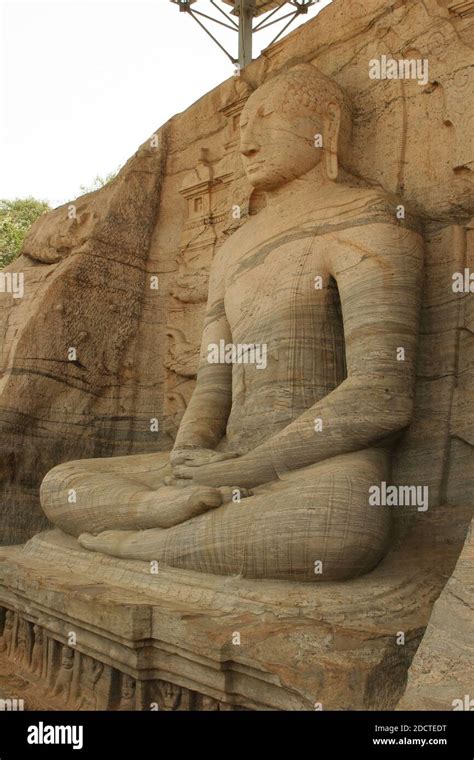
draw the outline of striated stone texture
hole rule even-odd
[[[21,302],[3,293],[0,299],[1,362],[0,399],[2,519],[1,542],[24,541],[44,524],[37,497],[39,482],[48,469],[62,461],[169,449],[192,393],[206,299],[209,267],[217,245],[264,206],[264,197],[249,186],[237,152],[239,115],[250,92],[274,72],[299,62],[310,61],[344,88],[353,104],[354,128],[347,160],[349,172],[396,194],[409,203],[426,225],[425,273],[415,419],[395,458],[395,480],[428,484],[439,503],[466,501],[465,477],[472,457],[472,416],[463,414],[472,385],[472,328],[468,297],[452,293],[450,274],[469,265],[470,246],[466,224],[472,216],[472,65],[473,26],[472,3],[438,2],[345,2],[336,0],[317,17],[268,50],[238,77],[227,81],[171,121],[167,128],[168,141],[147,142],[123,169],[113,185],[77,201],[78,222],[69,220],[66,206],[40,219],[26,242],[23,257],[8,269],[25,271],[26,296]],[[412,80],[370,80],[368,74],[369,59],[381,56],[428,58],[429,82],[425,87]],[[98,221],[120,207],[120,197],[136,219],[129,233],[148,223],[146,236],[136,234],[131,248],[117,225]],[[125,202],[136,162],[147,160],[146,202]],[[109,320],[121,311],[125,284],[132,289],[125,300],[133,304],[131,317]],[[88,361],[69,363],[64,352],[73,345]],[[81,320],[64,320],[62,308],[84,315]],[[159,290],[150,288],[149,276],[159,276]],[[151,418],[159,421],[159,431],[149,429]],[[240,220],[231,213],[237,204],[242,210]],[[87,297],[80,288],[81,276],[87,284]]]
[[[42,225],[34,224],[24,243],[23,254],[10,268],[25,273],[25,297],[20,301],[4,293],[0,299],[4,320],[2,324],[0,394],[2,518],[1,541],[14,544],[46,523],[38,511],[38,481],[56,460],[78,455],[92,455],[108,449],[111,453],[129,451],[134,439],[152,443],[154,449],[169,445],[166,434],[150,434],[150,418],[161,415],[150,399],[146,414],[136,406],[136,383],[156,345],[140,344],[139,325],[150,318],[159,322],[159,291],[151,291],[147,260],[159,205],[166,154],[166,126],[156,135],[156,146],[146,143],[108,186],[48,213]],[[154,293],[157,300],[153,312],[145,303],[146,293]],[[159,377],[152,388],[159,400]],[[154,340],[160,340],[159,327]]]
[[[340,171],[379,196],[396,198],[420,222],[424,243],[424,274],[421,289],[421,317],[416,361],[415,402],[409,427],[392,449],[391,483],[429,486],[429,511],[401,509],[396,516],[393,547],[374,571],[359,579],[323,585],[225,578],[160,566],[159,579],[170,584],[151,588],[148,563],[113,559],[81,550],[75,540],[56,533],[39,535],[23,549],[2,550],[0,601],[5,611],[7,650],[14,626],[17,645],[10,663],[27,674],[28,625],[35,625],[54,641],[55,682],[69,700],[69,675],[60,675],[59,658],[64,656],[64,672],[79,667],[81,687],[72,697],[74,704],[114,707],[121,701],[93,702],[108,666],[134,680],[159,680],[174,705],[173,690],[186,688],[182,704],[191,705],[189,693],[251,709],[306,709],[320,703],[327,709],[393,709],[403,693],[408,667],[429,620],[432,607],[454,566],[464,540],[473,505],[473,344],[472,293],[452,291],[452,274],[472,268],[474,203],[472,123],[474,3],[443,0],[393,2],[336,0],[317,17],[267,51],[237,78],[228,81],[171,121],[151,156],[154,168],[144,211],[151,227],[136,253],[146,274],[140,296],[143,307],[130,338],[135,360],[127,365],[118,321],[104,322],[107,299],[97,294],[90,310],[93,340],[79,332],[71,319],[66,334],[43,327],[57,305],[50,281],[69,290],[68,275],[79,264],[84,239],[113,241],[115,223],[96,239],[84,218],[84,233],[62,230],[63,216],[49,215],[38,222],[26,244],[24,256],[9,269],[26,271],[27,296],[20,305],[3,297],[5,339],[0,394],[5,542],[25,540],[42,525],[37,496],[40,479],[51,466],[69,460],[170,449],[194,390],[211,263],[225,240],[244,236],[250,221],[264,218],[266,196],[246,179],[238,152],[239,117],[251,93],[275,74],[301,63],[313,63],[345,91],[352,106],[353,132]],[[92,371],[86,387],[60,383],[43,370],[34,391],[29,379],[39,356],[46,365],[64,362],[64,347],[91,345],[90,366],[100,367],[105,348],[99,341],[102,321],[118,346],[115,358],[122,376],[104,387],[104,373]],[[369,79],[370,60],[382,56],[428,60],[429,81]],[[407,692],[407,705],[445,704],[435,687]],[[63,651],[72,620],[82,633],[73,656]],[[79,209],[93,197],[94,212],[107,205],[111,187],[76,202]],[[137,600],[136,573],[146,578],[147,612]],[[76,408],[88,410],[82,418],[82,435],[70,434]],[[238,649],[231,638],[248,624],[247,649]],[[145,286],[149,275],[159,275],[159,291]],[[129,701],[134,687],[127,681],[118,689]],[[248,594],[260,604],[250,612],[242,598]],[[125,281],[127,269],[119,256],[118,280]],[[83,372],[85,368],[65,363],[62,372]],[[117,180],[126,187],[127,166]],[[151,419],[160,421],[158,433],[150,428]],[[298,613],[284,606],[290,596]]]
[[[473,587],[474,565],[474,549],[472,525],[455,569],[435,604],[422,642],[409,669],[407,689],[396,708],[405,710],[473,710],[474,658],[473,625],[474,609]]]
[[[374,569],[390,545],[391,511],[386,504],[369,504],[369,487],[389,478],[391,453],[397,435],[410,424],[412,417],[423,261],[423,241],[420,227],[407,211],[401,220],[395,214],[401,199],[359,185],[339,171],[351,134],[350,108],[343,90],[311,64],[302,64],[270,79],[250,96],[240,118],[240,155],[250,185],[265,195],[266,207],[225,241],[211,264],[208,299],[195,388],[182,420],[167,468],[167,455],[152,454],[73,461],[53,468],[41,484],[41,503],[49,519],[89,549],[128,559],[155,560],[190,570],[245,577],[308,581],[346,580]],[[315,145],[315,134],[320,135],[322,146]]]
[[[24,548],[8,547],[0,549],[0,601],[3,634],[9,663],[17,663],[17,671],[30,684],[32,701],[48,680],[47,699],[56,698],[55,704],[74,705],[84,689],[91,696],[86,674],[65,675],[64,657],[77,668],[89,657],[105,666],[99,684],[107,689],[97,703],[97,709],[119,709],[118,683],[127,674],[136,684],[137,700],[133,709],[150,710],[156,698],[156,681],[164,682],[177,693],[202,695],[175,701],[177,705],[162,709],[203,709],[202,702],[221,703],[221,709],[304,710],[393,710],[405,688],[408,667],[420,642],[433,604],[455,563],[463,542],[468,510],[459,509],[459,529],[454,533],[449,508],[429,511],[425,523],[414,530],[410,538],[399,542],[371,574],[343,583],[312,584],[283,581],[254,580],[197,573],[144,562],[120,560],[84,550],[74,539],[56,531],[42,533],[29,541]],[[43,659],[45,674],[40,678],[32,663],[32,631],[40,629],[54,652]],[[29,630],[28,645],[18,644],[19,631]],[[65,655],[72,632],[75,644]]]

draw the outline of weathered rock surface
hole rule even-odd
[[[405,710],[474,710],[474,647],[473,630],[474,608],[474,547],[472,526],[453,572],[442,592],[435,604],[424,636],[409,670],[407,688],[396,708]]]
[[[238,155],[238,119],[250,93],[274,74],[304,61],[313,63],[342,87],[353,105],[354,131],[341,171],[410,207],[422,226],[425,260],[413,419],[393,453],[391,483],[428,486],[429,511],[401,510],[396,519],[397,544],[373,572],[359,579],[309,589],[307,584],[214,577],[159,566],[159,586],[151,586],[147,564],[117,560],[80,550],[75,541],[56,532],[35,537],[24,549],[4,548],[0,582],[4,649],[20,673],[37,672],[40,645],[49,647],[41,658],[52,696],[81,709],[121,709],[125,703],[145,710],[158,692],[170,709],[204,709],[204,703],[251,708],[304,709],[321,702],[325,709],[383,709],[439,706],[457,697],[445,668],[461,673],[466,623],[457,599],[467,566],[463,558],[438,603],[426,638],[414,663],[405,702],[399,702],[412,658],[461,549],[474,504],[474,418],[471,401],[474,384],[473,296],[469,288],[453,291],[453,274],[474,270],[473,99],[474,2],[438,1],[335,0],[321,15],[264,53],[237,78],[229,80],[171,121],[156,143],[148,140],[111,186],[76,202],[77,223],[71,224],[64,207],[38,221],[26,242],[23,257],[8,269],[25,273],[26,296],[21,303],[2,294],[0,325],[4,335],[0,385],[1,470],[3,495],[0,539],[7,543],[23,541],[45,524],[38,505],[38,485],[46,471],[64,460],[169,450],[193,392],[211,261],[222,242],[265,209],[265,197],[247,182]],[[370,79],[369,62],[383,55],[429,62],[427,84],[405,79]],[[447,610],[459,621],[463,639],[454,648]],[[79,632],[77,648],[68,652],[67,631]],[[439,650],[441,665],[423,673]],[[231,640],[234,632],[244,633],[240,650]],[[150,286],[157,275],[160,289]]]
[[[2,522],[1,541],[15,543],[47,523],[37,509],[37,484],[54,460],[94,454],[105,449],[127,452],[135,439],[148,440],[156,448],[169,445],[166,433],[150,433],[150,417],[161,416],[150,400],[146,417],[135,404],[136,386],[141,370],[157,347],[138,344],[139,322],[157,319],[160,312],[160,293],[149,288],[154,273],[148,270],[147,260],[161,194],[166,153],[166,127],[156,134],[156,143],[146,143],[107,187],[49,213],[42,224],[34,224],[26,240],[21,258],[10,267],[25,274],[25,297],[19,300],[2,293],[0,307],[4,316],[0,358],[1,365],[0,392]],[[147,292],[156,294],[154,313],[144,303]],[[158,377],[152,385],[156,397],[160,398]],[[161,340],[159,328],[154,341]]]
[[[119,560],[81,549],[74,539],[57,531],[43,533],[21,547],[0,548],[0,647],[30,687],[33,701],[42,683],[45,699],[71,707],[94,703],[94,709],[126,709],[121,692],[127,680],[128,709],[149,709],[182,710],[196,709],[337,710],[394,709],[404,689],[408,667],[422,637],[432,607],[454,565],[461,546],[469,510],[459,509],[459,528],[454,532],[450,509],[440,509],[428,515],[426,525],[420,525],[409,538],[397,544],[383,562],[369,575],[344,583],[313,584],[279,581],[260,581],[208,575],[147,563]],[[101,664],[96,685],[91,682],[91,659]],[[40,631],[41,651],[34,657],[36,637]],[[25,688],[26,710],[29,691]]]
[[[345,88],[353,105],[355,123],[348,160],[350,172],[400,196],[415,209],[426,225],[425,278],[415,420],[397,452],[394,477],[400,481],[427,483],[438,503],[472,503],[473,482],[465,480],[472,468],[472,420],[467,399],[473,388],[472,298],[452,292],[451,274],[472,265],[472,232],[467,221],[473,216],[472,89],[473,4],[450,1],[364,2],[336,0],[316,18],[268,50],[240,76],[226,82],[171,121],[167,128],[168,149],[163,138],[154,148],[149,140],[122,171],[113,185],[76,201],[78,220],[70,221],[67,206],[42,217],[25,243],[24,256],[9,269],[25,273],[25,299],[0,296],[1,359],[0,402],[2,510],[0,540],[7,543],[25,540],[45,524],[37,498],[39,484],[46,471],[63,460],[169,449],[191,395],[207,291],[207,276],[216,245],[262,207],[263,198],[251,192],[237,153],[239,115],[250,92],[274,72],[297,62],[311,61]],[[384,55],[428,58],[429,82],[425,87],[412,80],[371,80],[368,76],[369,60]],[[68,362],[68,348],[77,348],[79,360]],[[159,291],[149,286],[151,276],[158,276]],[[243,211],[239,220],[231,213],[237,204]],[[160,431],[149,425],[157,418]]]

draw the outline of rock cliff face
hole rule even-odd
[[[453,573],[435,604],[427,629],[409,670],[407,688],[397,707],[403,710],[474,710],[474,698],[472,686],[474,682],[474,649],[472,631],[472,623],[474,610],[473,587],[474,552],[472,526]]]
[[[270,49],[238,76],[222,84],[151,136],[110,185],[43,216],[30,231],[21,257],[6,271],[25,275],[25,297],[0,294],[0,403],[2,512],[0,518],[0,542],[21,543],[45,526],[38,499],[39,483],[48,469],[66,460],[169,450],[194,386],[210,264],[218,245],[264,206],[264,197],[250,189],[238,155],[239,115],[250,93],[277,72],[301,62],[311,62],[342,86],[353,105],[354,130],[341,169],[361,183],[394,193],[403,200],[399,213],[416,215],[424,231],[425,264],[414,421],[396,447],[391,483],[429,487],[429,513],[403,509],[397,517],[398,533],[393,551],[368,580],[358,579],[355,590],[343,584],[303,601],[312,636],[310,647],[317,662],[325,661],[319,630],[338,631],[317,687],[314,672],[300,671],[301,643],[307,635],[288,624],[294,635],[287,650],[287,630],[280,630],[281,646],[273,641],[272,663],[264,664],[268,633],[262,636],[261,611],[271,609],[272,591],[263,586],[249,589],[259,600],[252,643],[255,673],[269,675],[264,689],[251,699],[252,684],[243,688],[236,706],[300,709],[318,701],[318,688],[329,706],[346,709],[393,708],[403,692],[407,668],[428,621],[431,608],[461,549],[474,504],[474,419],[471,400],[474,387],[474,304],[469,276],[474,270],[474,66],[474,0],[351,0],[335,0],[319,16]],[[412,667],[402,707],[449,707],[459,695],[447,676],[461,671],[460,658],[473,655],[466,642],[467,573],[473,568],[467,544],[452,577],[439,599]],[[28,639],[42,641],[44,634],[33,629],[43,613],[35,573],[46,574],[53,546],[62,547],[63,538],[35,538],[24,554],[6,548],[0,586],[5,647],[11,653]],[[88,599],[71,594],[76,579],[57,571],[55,599],[48,623],[53,663],[58,666],[64,619],[81,619],[87,635],[95,611],[88,585],[105,566],[112,586],[120,574],[114,561],[96,559],[71,545],[71,556],[80,564]],[[220,662],[231,662],[225,615],[215,643],[208,634],[193,641],[196,629],[182,637],[202,665],[202,640],[212,651],[213,692],[202,687],[195,696],[186,668],[191,656],[187,650],[182,665],[171,668],[157,690],[184,687],[188,700],[212,699],[225,705],[228,694],[220,682]],[[391,59],[420,62],[414,77],[382,75]],[[201,580],[191,579],[186,603],[191,611],[202,602]],[[218,590],[203,601],[202,620],[213,606],[223,610],[218,581],[204,581]],[[89,684],[97,677],[84,644],[80,668]],[[132,670],[135,643],[122,654],[120,678]],[[106,659],[110,637],[110,619],[95,648]],[[174,621],[167,630],[153,631],[157,641],[176,642]],[[173,602],[182,581],[170,573],[168,591]],[[407,633],[407,649],[395,645],[396,631]],[[31,580],[30,600],[25,602],[23,575]],[[275,608],[281,616],[279,595],[287,588],[276,586]],[[241,590],[237,583],[235,608],[241,615]],[[139,638],[150,639],[148,628],[137,627]],[[44,581],[45,604],[52,602],[49,587]],[[369,664],[361,677],[360,652]],[[124,701],[132,687],[123,681]],[[452,288],[458,274],[465,285]],[[134,592],[135,577],[125,579]],[[53,686],[63,682],[55,671]],[[63,650],[65,672],[69,654]]]
[[[51,212],[36,223],[25,243],[22,257],[8,268],[25,274],[25,298],[0,295],[0,328],[2,332],[0,396],[2,517],[1,540],[5,543],[21,542],[44,525],[37,498],[39,480],[52,465],[72,459],[169,449],[193,387],[210,262],[221,241],[262,207],[263,199],[249,187],[237,152],[239,114],[250,92],[274,73],[298,62],[311,61],[345,88],[353,104],[354,130],[345,168],[363,181],[398,194],[419,217],[425,228],[426,264],[415,421],[397,450],[393,482],[424,483],[430,486],[430,504],[470,505],[473,500],[473,422],[467,399],[473,386],[472,294],[452,292],[452,274],[473,266],[473,179],[472,112],[474,3],[430,0],[426,3],[336,0],[316,18],[264,53],[239,76],[223,83],[148,139],[110,185]],[[383,58],[427,60],[427,79],[371,79],[369,62]]]
[[[160,417],[160,376],[139,380],[142,370],[157,354],[160,336],[164,339],[163,327],[157,329],[153,344],[140,341],[140,323],[154,321],[161,325],[159,278],[148,266],[149,251],[157,219],[165,167],[167,131],[165,126],[128,161],[118,177],[102,190],[84,196],[47,214],[42,224],[34,224],[24,244],[22,255],[9,269],[24,274],[25,294],[21,301],[3,293],[0,302],[3,336],[1,348],[2,375],[0,380],[2,445],[1,459],[2,517],[2,542],[16,543],[45,524],[38,507],[38,482],[53,462],[74,456],[96,456],[98,452],[125,453],[138,443],[159,448],[170,444],[165,432],[151,432],[150,418]],[[148,386],[150,396],[147,406],[137,398],[137,387]]]

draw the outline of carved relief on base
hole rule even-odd
[[[0,649],[31,684],[39,683],[47,700],[68,709],[97,711],[106,710],[129,711],[210,711],[242,709],[162,679],[137,680],[133,675],[120,671],[77,649],[52,637],[50,633],[39,624],[29,620],[20,613],[0,607]]]

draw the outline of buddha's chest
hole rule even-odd
[[[291,322],[297,327],[300,323],[303,330],[305,321],[327,321],[338,302],[337,287],[329,271],[327,263],[326,246],[315,238],[314,231],[293,230],[256,245],[249,242],[248,251],[243,245],[228,268],[225,285],[225,306],[227,318],[232,330],[240,329],[245,332],[275,332],[275,324]]]

